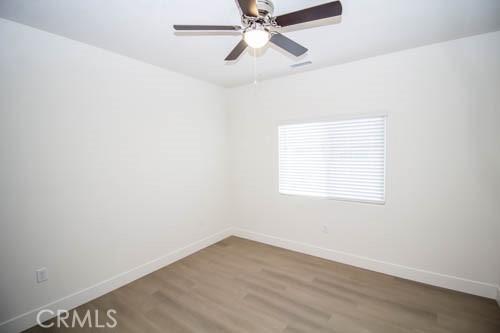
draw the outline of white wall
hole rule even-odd
[[[0,21],[0,323],[4,321],[93,285],[227,228],[224,211],[226,119],[221,88],[80,43],[4,20]],[[49,280],[42,284],[35,284],[35,268],[48,267]]]
[[[500,129],[500,32],[438,44],[264,82],[231,90],[229,103],[232,152],[233,220],[244,231],[242,235],[320,254],[329,253],[331,258],[494,298],[500,272],[498,236],[500,232]],[[288,120],[332,119],[357,115],[388,114],[387,202],[384,206],[280,195],[277,190],[278,182],[277,125]],[[329,228],[329,234],[322,233],[323,224]]]

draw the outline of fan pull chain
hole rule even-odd
[[[253,50],[254,55],[253,53],[254,63],[253,65],[254,69],[254,83],[256,86],[258,82],[257,79],[257,57],[256,52],[257,52],[255,48]]]

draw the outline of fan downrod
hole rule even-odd
[[[274,12],[274,5],[272,1],[270,0],[257,0],[257,3],[256,3],[259,14],[259,16],[264,17],[269,16],[273,16]]]

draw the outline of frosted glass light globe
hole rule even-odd
[[[250,29],[252,30],[247,30],[244,34],[244,39],[248,46],[255,49],[261,48],[267,44],[270,38],[270,35],[268,31],[261,29]]]

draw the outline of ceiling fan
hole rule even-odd
[[[242,31],[243,37],[242,39],[224,60],[227,61],[234,61],[249,47],[256,49],[263,47],[269,42],[278,46],[297,57],[301,56],[308,51],[308,49],[288,38],[279,32],[280,28],[294,25],[338,16],[342,14],[342,6],[340,1],[335,1],[278,16],[273,16],[274,10],[274,6],[271,0],[237,0],[240,10],[242,14],[241,18],[242,26],[222,25],[174,25],[174,29],[178,31]]]

